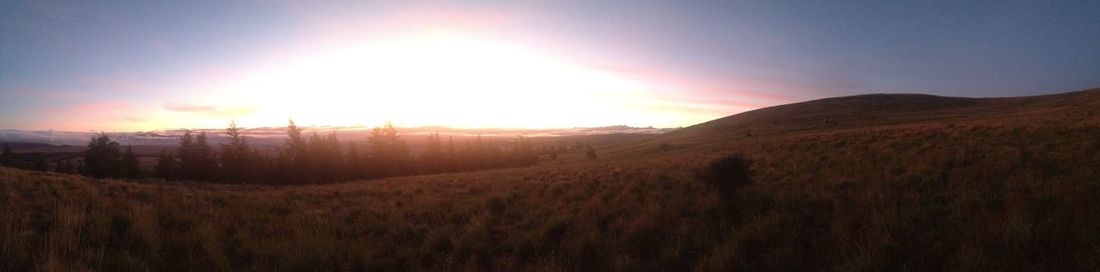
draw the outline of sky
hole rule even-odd
[[[666,127],[687,126],[752,109],[827,97],[872,93],[915,93],[975,97],[1038,95],[1100,87],[1100,1],[307,1],[0,1],[0,128],[29,130],[126,131],[224,127],[231,119],[245,127],[282,126],[292,117],[301,126],[375,126],[389,120],[402,127],[439,125],[460,128],[558,128],[620,125]]]

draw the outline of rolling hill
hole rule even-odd
[[[751,111],[659,135],[611,137],[597,145],[599,159],[590,160],[577,153],[523,168],[407,177],[314,186],[224,185],[149,181],[105,180],[0,168],[0,270],[240,270],[253,271],[534,270],[723,271],[890,270],[1099,271],[1100,230],[1100,114],[1100,89],[1072,93],[1020,98],[957,98],[922,95],[868,95],[823,99]],[[711,162],[736,153],[752,161],[752,181],[730,194],[721,194],[705,176]]]

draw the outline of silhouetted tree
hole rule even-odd
[[[0,166],[15,167],[15,162],[14,153],[11,148],[9,144],[4,144],[3,147],[2,153],[0,153]]]
[[[475,170],[502,167],[508,165],[504,152],[495,143],[492,139],[484,140],[480,134],[474,141],[467,141],[463,149],[461,149],[455,157],[459,164],[459,168],[463,170]]]
[[[301,135],[302,129],[297,126],[293,120],[289,120],[287,132],[288,139],[284,145],[278,162],[280,170],[283,174],[280,177],[284,183],[300,183],[304,181],[309,173],[308,148],[307,142]]]
[[[271,159],[262,152],[256,148],[251,148],[248,156],[250,165],[250,172],[246,174],[246,181],[253,182],[262,179],[269,183],[270,174],[274,172],[271,167]]]
[[[253,151],[249,148],[246,138],[241,135],[240,128],[236,125],[235,121],[231,121],[225,132],[228,142],[221,145],[221,152],[220,157],[222,169],[221,174],[223,180],[231,182],[244,182],[251,178],[254,165],[253,158]]]
[[[249,147],[246,139],[233,121],[225,131],[228,140],[220,146],[219,155],[210,149],[205,132],[184,131],[179,140],[179,146],[175,154],[165,150],[160,153],[154,176],[167,180],[178,179],[237,182],[263,180],[286,184],[297,184],[384,177],[417,173],[434,173],[536,164],[541,154],[549,154],[567,145],[535,147],[526,137],[518,137],[510,149],[503,150],[493,138],[485,139],[479,135],[475,140],[467,141],[464,147],[458,148],[451,136],[444,145],[440,133],[428,134],[424,150],[416,160],[410,157],[408,145],[390,121],[370,131],[367,139],[368,149],[363,149],[353,142],[343,146],[334,132],[324,136],[315,133],[307,139],[302,136],[302,130],[291,119],[288,123],[286,142],[274,157],[268,157],[257,150]],[[118,154],[120,176],[127,176],[129,163],[132,149],[126,154]]]
[[[143,178],[142,172],[140,168],[140,163],[136,157],[135,153],[133,152],[132,147],[128,146],[126,150],[122,156],[122,164],[126,178],[137,179]]]
[[[340,145],[335,133],[331,133],[326,137],[321,137],[315,132],[310,139],[308,145],[308,152],[310,174],[308,180],[312,182],[330,182],[339,178],[344,160]]]
[[[367,158],[359,151],[358,144],[354,142],[349,142],[346,153],[344,157],[344,179],[351,180],[366,178],[369,174],[366,172],[367,162]]]
[[[425,147],[418,160],[419,165],[422,171],[426,173],[436,173],[445,171],[443,166],[444,152],[441,139],[438,133],[428,134],[425,144]]]
[[[214,180],[218,175],[218,166],[216,156],[213,150],[208,143],[206,132],[200,132],[195,141],[196,154],[198,161],[199,169],[201,172],[199,176],[201,180]]]
[[[88,145],[87,151],[85,151],[84,161],[85,167],[83,172],[90,177],[101,178],[120,177],[124,175],[124,170],[122,166],[121,156],[118,143],[114,141],[105,133],[101,133],[100,135],[92,138]]]
[[[443,171],[455,171],[459,170],[457,167],[457,149],[453,137],[449,135],[447,143],[444,148]]]
[[[381,127],[375,127],[367,138],[371,148],[371,156],[375,166],[378,168],[377,171],[384,176],[391,176],[403,174],[406,170],[406,166],[410,159],[410,157],[406,142],[399,135],[397,130],[390,121]]]
[[[180,175],[183,179],[192,180],[211,180],[216,176],[217,164],[212,151],[208,143],[205,132],[201,132],[196,136],[189,129],[181,136],[180,145],[177,152],[180,160]]]
[[[471,140],[466,141],[462,149],[460,150],[458,155],[459,167],[463,170],[475,170],[484,168],[488,162],[485,152],[484,143],[480,134],[476,139],[471,141]]]
[[[176,180],[178,177],[178,166],[176,162],[175,158],[172,153],[162,149],[158,157],[158,163],[155,168],[154,177],[159,178],[166,180]]]
[[[195,138],[192,131],[186,129],[180,138],[176,153],[179,159],[179,177],[186,180],[197,180],[199,168],[197,160],[198,161],[195,149]]]

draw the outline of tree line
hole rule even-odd
[[[0,166],[39,171],[50,171],[59,173],[74,174],[101,177],[140,178],[144,176],[141,172],[137,158],[132,149],[128,147],[124,152],[118,144],[102,134],[92,138],[89,147],[95,147],[83,152],[33,152],[15,153],[9,143],[0,143]],[[86,161],[82,158],[90,152],[94,154],[92,160]]]
[[[542,157],[555,159],[558,153],[568,150],[584,150],[589,158],[595,158],[595,151],[589,145],[578,142],[575,146],[536,146],[527,138],[519,136],[511,144],[510,148],[503,148],[492,140],[485,140],[479,136],[475,139],[457,143],[452,136],[445,137],[437,133],[430,134],[418,156],[413,156],[404,138],[390,122],[375,128],[368,133],[365,146],[353,141],[345,143],[338,140],[335,133],[322,135],[315,132],[308,136],[291,120],[287,126],[285,142],[279,146],[277,152],[263,152],[251,146],[239,127],[232,121],[223,133],[227,140],[216,148],[212,147],[205,132],[184,131],[174,149],[162,149],[152,173],[143,173],[131,147],[123,148],[105,133],[91,138],[79,169],[80,174],[100,178],[139,178],[150,177],[168,180],[205,181],[227,183],[311,184],[400,176],[404,175],[454,172],[533,165]]]

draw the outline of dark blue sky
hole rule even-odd
[[[232,92],[233,83],[207,85],[203,82],[227,82],[302,55],[368,36],[392,36],[398,33],[453,27],[545,52],[572,63],[655,82],[640,99],[667,100],[673,109],[654,114],[691,113],[693,117],[672,118],[649,125],[684,125],[757,107],[831,96],[886,92],[913,92],[957,96],[1010,96],[1044,94],[1100,87],[1100,1],[497,1],[387,1],[383,2],[175,1],[3,1],[0,5],[0,128],[39,129],[151,129],[200,126],[263,111],[263,104],[219,100],[218,92]],[[281,117],[253,121],[254,125],[268,125]],[[664,108],[637,102],[624,107]],[[619,124],[648,125],[626,117]],[[196,114],[202,110],[228,114]],[[630,108],[615,113],[628,117]],[[615,125],[617,119],[607,119],[605,125]]]

